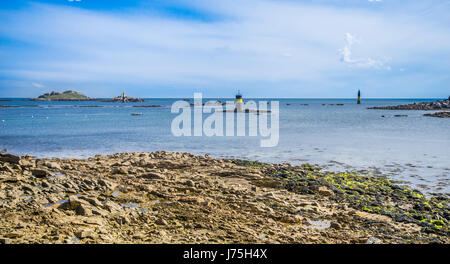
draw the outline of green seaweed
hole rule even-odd
[[[274,179],[283,183],[286,189],[290,191],[304,193],[315,193],[313,186],[325,186],[334,191],[335,195],[330,198],[340,202],[344,202],[356,209],[364,211],[388,216],[397,221],[419,224],[428,231],[449,234],[449,199],[443,196],[427,198],[421,192],[399,185],[395,182],[385,177],[357,172],[323,172],[320,168],[307,163],[299,166],[275,165],[271,165],[259,162],[246,161],[237,164],[248,167],[261,168],[266,175]]]

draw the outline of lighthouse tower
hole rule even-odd
[[[242,96],[238,90],[238,94],[236,96],[235,103],[236,111],[239,112],[243,112],[243,103]]]

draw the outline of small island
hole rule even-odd
[[[88,97],[79,92],[68,90],[68,91],[61,92],[63,93],[53,91],[49,93],[45,93],[37,98],[28,99],[31,101],[88,101],[95,100]]]
[[[53,91],[49,93],[45,93],[37,98],[28,99],[28,101],[89,101],[112,102],[120,102],[124,103],[133,102],[146,102],[146,100],[139,98],[133,97],[129,97],[125,95],[125,91],[122,95],[109,99],[105,99],[91,98],[81,93],[76,91],[69,90],[61,93],[59,92]]]

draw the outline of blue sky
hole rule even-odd
[[[125,90],[130,96],[153,97],[190,97],[195,92],[203,92],[205,97],[232,97],[238,89],[247,97],[354,97],[359,88],[365,97],[416,98],[447,98],[450,93],[450,0],[413,0],[409,1],[387,0],[258,0],[227,1],[221,0],[156,0],[41,0],[19,1],[0,1],[0,97],[33,97],[49,91],[78,90],[92,97],[113,97]]]

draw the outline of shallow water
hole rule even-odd
[[[307,162],[324,166],[328,170],[363,170],[369,173],[384,174],[398,180],[404,181],[425,192],[450,192],[450,120],[423,116],[426,111],[388,110],[368,110],[366,107],[403,104],[432,100],[414,99],[368,99],[358,106],[353,99],[277,99],[280,103],[280,137],[278,146],[271,148],[261,148],[259,137],[176,137],[171,134],[171,123],[176,114],[170,113],[171,104],[177,99],[149,99],[148,103],[129,103],[125,104],[97,102],[29,102],[20,100],[1,102],[2,105],[39,105],[34,107],[0,108],[0,148],[6,148],[10,153],[29,154],[40,157],[86,157],[98,154],[133,151],[154,151],[158,150],[183,151],[201,154],[209,154],[216,157],[233,157],[272,162],[288,162],[294,164],[299,164]],[[148,104],[163,105],[158,108],[135,108],[131,106]],[[72,107],[81,105],[99,105],[104,107]],[[139,116],[131,116],[137,112],[144,114]],[[396,115],[408,115],[408,117],[393,117]],[[224,101],[233,99],[220,99]]]
[[[330,227],[331,223],[330,221],[324,221],[318,220],[316,221],[308,220],[309,225],[308,228],[313,229],[320,230],[324,230]]]

